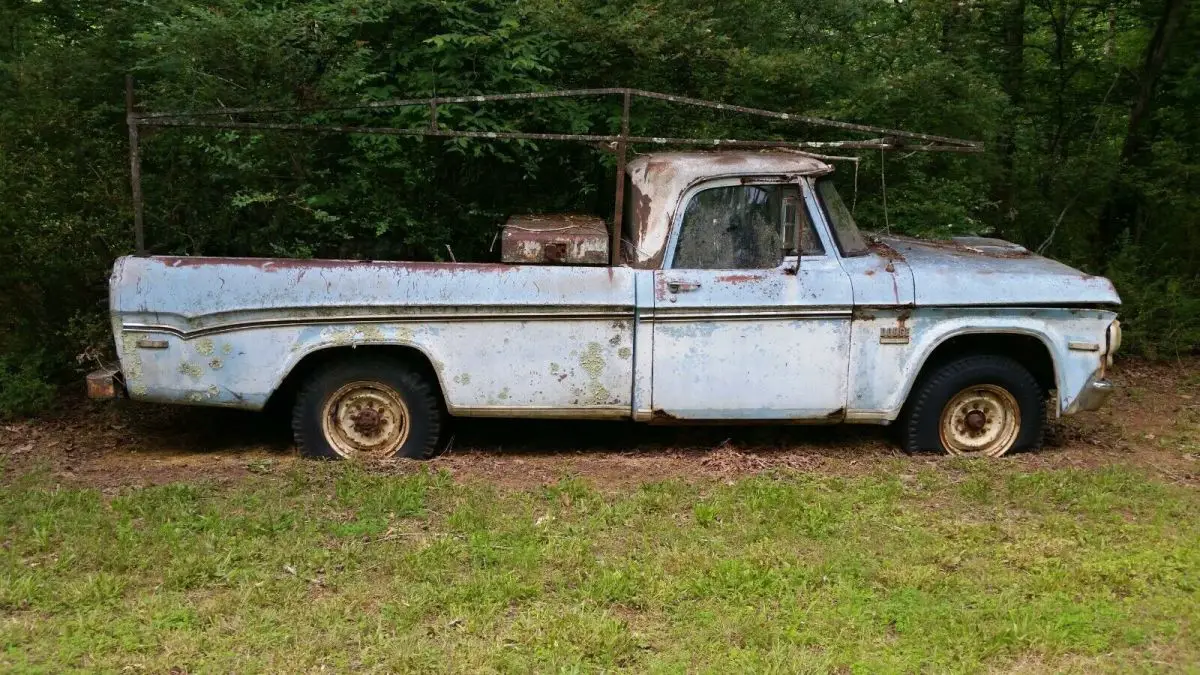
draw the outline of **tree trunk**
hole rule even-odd
[[[1000,210],[1002,233],[1007,234],[1008,225],[1016,220],[1017,210],[1017,191],[1015,171],[1015,159],[1017,126],[1024,102],[1023,92],[1025,20],[1026,0],[1010,0],[1003,19],[1004,41],[1001,85],[1009,100],[1009,107],[1005,115],[997,140],[1001,172],[995,197]]]
[[[1114,2],[1108,6],[1107,13],[1107,22],[1108,32],[1105,40],[1103,54],[1108,58],[1112,58],[1115,52],[1115,45],[1117,29],[1117,10],[1116,3]]]
[[[1144,133],[1144,122],[1151,112],[1155,90],[1163,69],[1166,55],[1173,38],[1182,22],[1186,7],[1186,0],[1166,0],[1163,12],[1154,35],[1147,47],[1139,79],[1139,92],[1132,108],[1127,134],[1122,150],[1121,158],[1124,163],[1130,161],[1145,148],[1148,140]]]
[[[954,54],[956,41],[960,39],[960,33],[965,21],[964,0],[952,0],[942,18],[941,27],[941,36],[939,51],[948,55]]]
[[[1170,45],[1185,15],[1187,0],[1165,0],[1155,32],[1147,46],[1138,78],[1138,91],[1132,106],[1126,136],[1122,146],[1118,170],[1123,173],[1125,168],[1143,162],[1150,140],[1145,128],[1146,122],[1153,112],[1154,96]],[[1114,181],[1111,197],[1102,211],[1098,241],[1101,256],[1109,251],[1123,231],[1129,229],[1136,219],[1140,199],[1135,189],[1122,180],[1123,176],[1119,174]]]

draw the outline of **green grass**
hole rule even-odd
[[[236,485],[175,484],[103,495],[96,491],[56,487],[46,473],[14,477],[0,491],[0,642],[0,667],[8,671],[312,671],[696,671],[874,672],[1188,670],[1200,662],[1200,498],[1194,489],[1165,484],[1131,470],[1018,472],[1001,463],[946,463],[933,470],[902,460],[893,473],[848,478],[787,474],[720,482],[664,482],[608,493],[574,477],[528,492],[456,483],[444,474],[380,475],[349,465],[303,464],[283,475],[263,471]]]

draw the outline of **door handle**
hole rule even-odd
[[[668,290],[672,293],[688,292],[696,290],[700,288],[701,284],[697,282],[679,281],[669,281],[667,285]]]

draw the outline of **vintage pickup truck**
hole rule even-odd
[[[428,457],[438,450],[447,416],[629,419],[647,422],[729,421],[891,424],[905,449],[994,456],[1039,446],[1048,410],[1060,415],[1098,408],[1113,390],[1105,374],[1119,345],[1118,296],[1111,283],[996,239],[968,238],[939,242],[862,235],[830,179],[831,166],[808,155],[738,151],[649,154],[629,162],[620,265],[610,266],[603,220],[583,218],[515,218],[504,233],[505,263],[491,264],[135,256],[118,259],[111,278],[111,313],[121,370],[96,374],[90,383],[102,396],[123,389],[132,400],[260,409],[272,401],[291,405],[296,443],[303,454],[316,457]]]

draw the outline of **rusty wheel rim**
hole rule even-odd
[[[966,388],[953,396],[943,409],[939,425],[941,444],[950,455],[974,455],[994,457],[1002,456],[1012,448],[1018,436],[1021,422],[1019,405],[1013,395],[1005,389],[996,385],[982,384]]]
[[[356,381],[342,386],[328,398],[323,409],[322,422],[323,433],[331,448],[339,455],[345,458],[360,457],[391,458],[408,438],[410,428],[408,408],[399,393],[392,388],[378,382]]]

